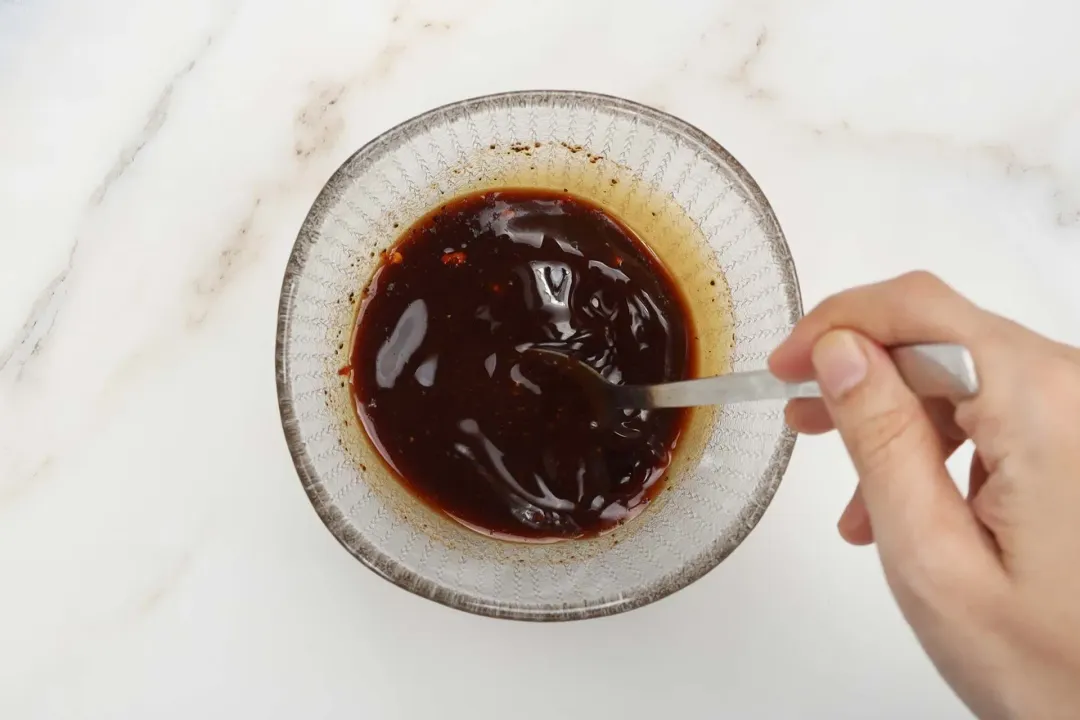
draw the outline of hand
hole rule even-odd
[[[839,431],[859,475],[858,489],[839,521],[840,534],[852,544],[876,543],[888,583],[909,623],[942,675],[974,712],[982,718],[1080,718],[1080,352],[978,308],[932,275],[916,272],[881,284],[849,290],[827,300],[805,317],[769,361],[773,373],[788,381],[819,379],[825,399],[792,401],[787,408],[787,423],[803,433]],[[975,398],[958,403],[920,402],[906,387],[882,347],[918,342],[951,342],[965,345],[973,354],[982,389]],[[945,470],[944,460],[968,437],[976,446],[966,501]]]

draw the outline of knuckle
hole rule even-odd
[[[989,391],[983,396],[958,406],[955,415],[955,421],[968,437],[972,439],[978,447],[987,449],[1000,446],[1006,428],[1004,420],[1009,417],[1009,413],[1000,411],[1007,403]]]
[[[1026,417],[1031,416],[1028,428],[1039,428],[1047,436],[1062,437],[1076,433],[1071,423],[1062,422],[1066,417],[1076,417],[1080,410],[1080,366],[1063,357],[1055,357],[1036,364],[1033,381],[1030,386],[1022,390],[1014,384],[1001,391],[1013,416],[1020,408]]]
[[[1063,356],[1050,358],[1043,372],[1039,373],[1040,382],[1047,390],[1061,392],[1070,397],[1080,396],[1080,365],[1070,357]]]
[[[905,293],[910,292],[922,295],[937,295],[945,291],[951,291],[948,285],[939,277],[925,270],[916,270],[901,275],[896,281]]]

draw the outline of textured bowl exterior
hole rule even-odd
[[[456,608],[485,615],[530,620],[565,620],[607,615],[644,605],[686,586],[720,563],[753,529],[776,492],[796,439],[784,423],[781,402],[755,403],[719,408],[700,458],[661,494],[664,500],[609,537],[544,545],[506,543],[463,530],[409,498],[386,479],[390,471],[373,459],[349,406],[348,390],[336,371],[346,360],[360,290],[384,251],[403,229],[446,198],[483,186],[529,184],[530,172],[550,185],[565,172],[576,188],[596,174],[596,188],[609,182],[599,166],[614,167],[632,191],[623,200],[632,204],[634,191],[658,193],[672,200],[699,229],[711,261],[726,280],[733,320],[730,368],[737,371],[763,368],[770,351],[787,335],[802,313],[797,277],[786,241],[766,198],[745,169],[716,142],[689,124],[656,110],[618,98],[580,92],[526,91],[475,98],[432,110],[386,132],[351,156],[326,184],[302,226],[286,269],[279,309],[276,355],[279,406],[287,442],[302,483],[320,518],[345,548],[369,568],[407,590]]]

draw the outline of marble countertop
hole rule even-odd
[[[467,96],[518,88],[578,88],[620,95],[676,113],[717,138],[753,173],[771,200],[793,249],[808,306],[840,288],[921,267],[935,271],[981,303],[1064,341],[1080,339],[1080,73],[1080,5],[1072,0],[750,1],[557,0],[533,4],[475,0],[320,1],[316,2],[0,0],[0,389],[0,718],[574,717],[953,718],[968,716],[921,652],[890,598],[873,551],[846,547],[833,528],[855,479],[836,438],[802,439],[774,504],[742,547],[707,578],[657,604],[616,617],[552,627],[467,616],[407,594],[360,567],[320,524],[296,478],[279,424],[273,376],[275,313],[284,264],[302,219],[323,183],[348,155],[379,132],[425,109]]]

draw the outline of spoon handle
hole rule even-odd
[[[822,396],[817,382],[788,383],[778,379],[765,369],[693,380],[660,384],[646,387],[647,405],[651,407],[685,407],[771,399],[814,398]],[[964,346],[953,344],[918,344],[891,348],[889,353],[906,384],[920,397],[958,400],[974,396],[980,388],[972,356]]]

